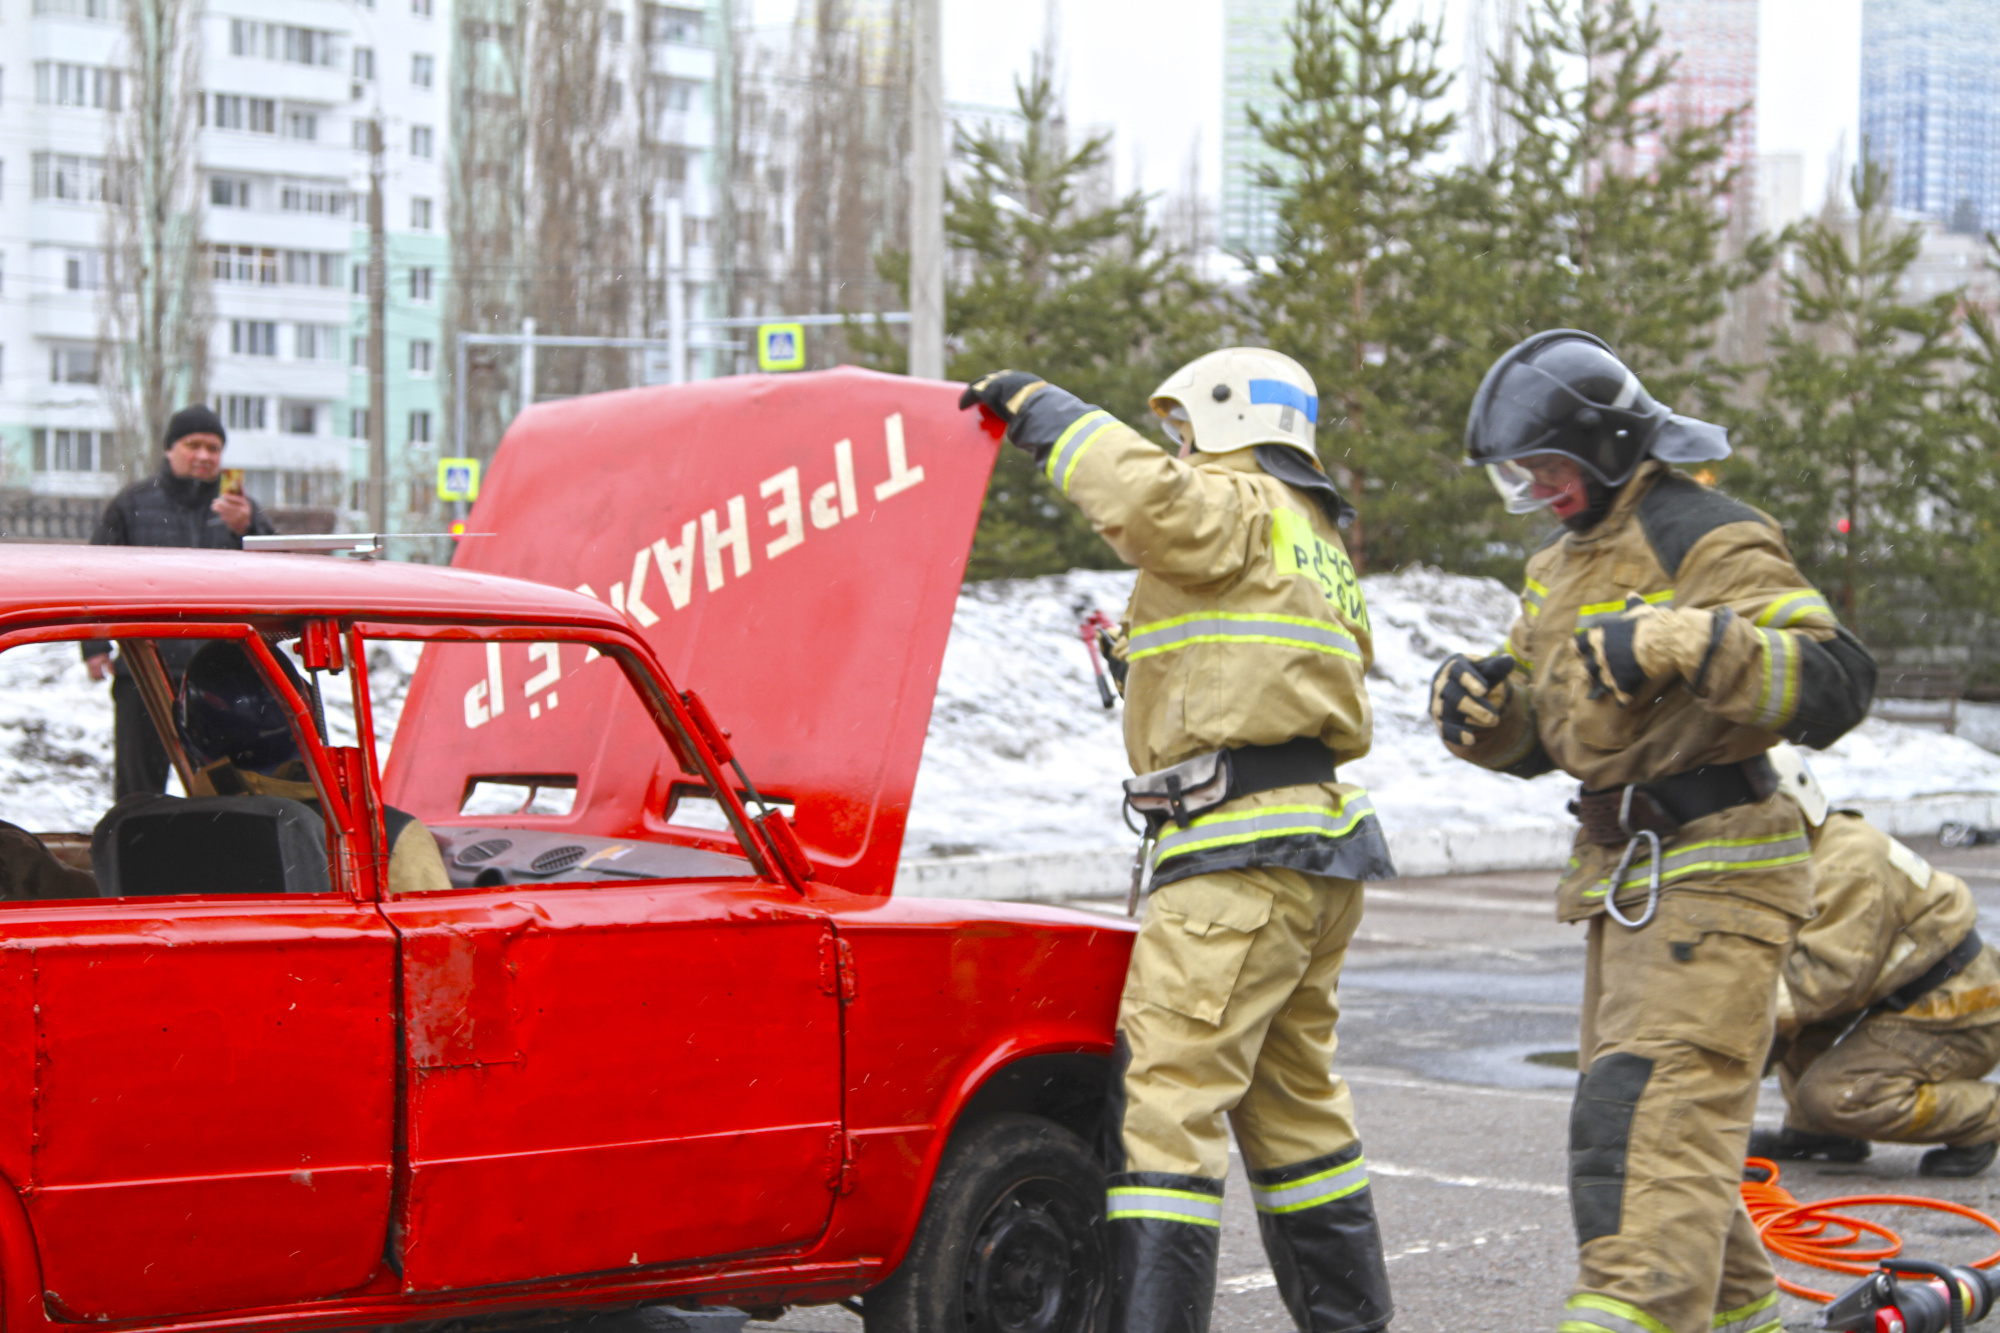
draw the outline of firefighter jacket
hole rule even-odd
[[[1528,778],[1560,767],[1593,792],[1757,757],[1782,737],[1821,749],[1860,721],[1873,694],[1874,662],[1794,566],[1780,527],[1766,515],[1650,459],[1619,492],[1605,518],[1587,531],[1560,533],[1529,558],[1519,615],[1504,649],[1519,664],[1500,723],[1452,752],[1490,768]],[[1810,850],[1802,817],[1790,801],[1770,799],[1697,818],[1664,844],[1661,887],[1737,895],[1801,919],[1811,913]],[[1630,707],[1591,694],[1591,681],[1573,640],[1579,630],[1623,614],[1633,592],[1657,607],[1716,611],[1698,672],[1648,681]],[[1561,919],[1580,920],[1600,912],[1622,848],[1593,845],[1579,836],[1557,896]],[[1620,905],[1643,901],[1652,869],[1642,851],[1620,885]]]
[[[1937,965],[1974,930],[1978,908],[1965,882],[1932,867],[1912,850],[1851,812],[1835,811],[1813,835],[1813,898],[1817,913],[1800,930],[1783,970],[1778,999],[1779,1031],[1786,1036],[1814,1023],[1844,1022],[1884,1001]],[[2000,955],[1986,946],[1963,969],[1894,1014],[1902,1020],[1932,1029],[1959,1029],[2000,1023]]]
[[[1180,461],[1100,409],[1084,409],[1041,460],[1045,475],[1087,516],[1123,560],[1140,570],[1124,622],[1122,652],[1128,668],[1124,731],[1133,771],[1147,773],[1214,750],[1316,737],[1342,765],[1364,757],[1371,745],[1372,714],[1363,679],[1373,656],[1368,617],[1358,579],[1327,511],[1311,496],[1264,472],[1251,448]],[[1394,876],[1386,844],[1364,789],[1338,781],[1248,794],[1162,831],[1156,854],[1155,884],[1247,865],[1286,867],[1317,875],[1366,880]]]

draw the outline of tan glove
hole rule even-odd
[[[1676,676],[1689,680],[1698,674],[1716,627],[1713,611],[1664,608],[1648,604],[1638,593],[1629,593],[1625,610],[1614,619],[1577,631],[1574,642],[1592,682],[1591,698],[1609,693],[1620,707],[1630,707],[1649,681]]]
[[[1466,747],[1476,743],[1472,730],[1488,730],[1498,725],[1511,697],[1508,679],[1517,664],[1509,654],[1498,654],[1476,662],[1462,654],[1454,654],[1443,662],[1432,680],[1431,714],[1445,740]]]

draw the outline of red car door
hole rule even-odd
[[[248,858],[214,857],[215,874],[162,858],[170,873],[147,882],[145,857],[128,850],[122,889],[137,896],[0,902],[0,1107],[0,1170],[25,1201],[49,1309],[62,1320],[134,1320],[288,1304],[328,1297],[366,1284],[382,1266],[390,1215],[395,1111],[394,937],[374,906],[350,896],[331,862],[299,874],[233,877]],[[73,669],[76,647],[68,642],[13,651],[61,651]],[[99,889],[115,887],[100,863]]]
[[[444,843],[462,887],[391,897],[382,908],[402,939],[408,1185],[400,1230],[405,1288],[428,1291],[665,1264],[808,1244],[825,1229],[841,1164],[841,1037],[837,942],[826,917],[791,888],[758,878],[729,834],[676,833],[648,815],[646,795],[679,771],[653,719],[612,660],[576,642],[432,643],[405,705],[385,786],[388,802],[421,818]],[[560,813],[469,814],[484,783],[511,776],[563,792],[570,808]]]

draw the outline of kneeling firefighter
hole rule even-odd
[[[1967,886],[1851,811],[1831,811],[1802,759],[1787,747],[1772,756],[1812,829],[1815,916],[1802,927],[1783,969],[1777,998],[1778,1069],[1787,1104],[1784,1128],[1752,1132],[1749,1153],[1776,1160],[1860,1161],[1869,1155],[1871,1141],[1943,1144],[1921,1158],[1919,1174],[1940,1178],[1978,1175],[2000,1154],[2000,1087],[1982,1080],[2000,1063],[2000,956],[1976,932],[1977,906]]]
[[[1346,507],[1313,452],[1316,388],[1296,361],[1266,349],[1228,349],[1200,358],[1169,377],[1151,401],[1181,453],[1173,457],[1112,417],[1030,374],[1003,370],[974,383],[960,405],[986,407],[1126,561],[1140,569],[1116,654],[1126,668],[1127,801],[1147,815],[1152,887],[1119,1009],[1119,1065],[1106,1129],[1114,1333],[1201,1333],[1209,1327],[1229,1145],[1226,1115],[1246,1161],[1265,1246],[1287,1308],[1302,1333],[1359,1333],[1384,1327],[1392,1314],[1384,1259],[1347,1084],[1333,1073],[1337,975],[1362,912],[1361,882],[1393,876],[1385,841],[1364,791],[1336,780],[1336,765],[1367,754],[1373,721],[1363,681],[1372,653],[1367,610],[1337,529]]]
[[[1774,796],[1778,780],[1765,752],[1782,738],[1823,748],[1861,720],[1874,691],[1874,661],[1795,568],[1776,522],[1668,466],[1727,456],[1724,432],[1658,405],[1602,339],[1559,329],[1532,336],[1499,358],[1478,389],[1467,426],[1467,460],[1486,467],[1512,512],[1550,509],[1564,525],[1529,558],[1520,610],[1503,653],[1482,661],[1448,658],[1433,681],[1432,710],[1448,748],[1467,760],[1526,779],[1559,768],[1581,781],[1574,853],[1556,894],[1560,919],[1589,924],[1578,1086],[1570,1125],[1571,1194],[1581,1270],[1561,1328],[1572,1333],[1763,1333],[1780,1328],[1773,1271],[1738,1193],[1740,1169],[1771,1034],[1778,972],[1800,922],[1812,914],[1810,845],[1798,806]]]

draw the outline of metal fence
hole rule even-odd
[[[82,543],[88,541],[107,502],[101,498],[39,495],[20,490],[0,490],[0,540],[46,543]]]

